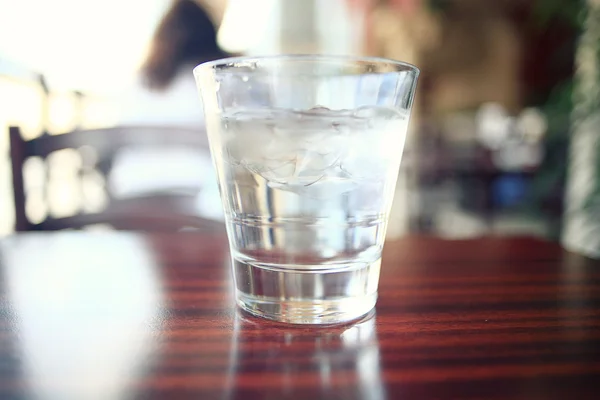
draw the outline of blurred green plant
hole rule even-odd
[[[585,20],[584,12],[586,7],[586,0],[536,0],[533,5],[533,20],[538,27],[542,29],[547,27],[550,24],[558,20],[565,22],[576,28],[582,28]]]
[[[532,182],[529,201],[526,206],[528,212],[543,217],[545,206],[549,199],[554,198],[555,202],[562,203],[560,198],[565,188],[567,174],[570,139],[576,117],[574,113],[575,108],[579,103],[577,92],[585,89],[576,75],[557,83],[545,102],[539,106],[546,117],[548,129],[545,141],[546,154],[544,161]],[[584,31],[588,17],[587,0],[534,0],[531,16],[531,25],[538,31],[543,32],[556,23],[563,23],[580,33]],[[562,228],[562,220],[552,228],[551,236],[556,239],[560,236]],[[600,41],[596,40],[586,44],[599,48]],[[584,42],[583,37],[579,41],[580,51]],[[562,50],[556,49],[557,54]]]
[[[428,8],[434,11],[443,11],[445,10],[451,5],[452,1],[450,0],[427,0],[427,4],[426,2]]]
[[[573,77],[556,85],[547,102],[540,107],[548,120],[547,149],[569,147],[572,136],[580,134],[581,129],[589,129],[600,110],[600,2],[596,0],[577,0],[569,1],[547,0],[537,0],[534,14],[537,18],[538,26],[542,28],[558,18],[572,24],[580,33],[575,61],[575,73]],[[574,168],[575,163],[557,160],[549,154],[533,183],[532,191],[534,208],[539,205],[542,198],[560,182],[565,180],[567,167]],[[592,161],[595,165],[590,166],[595,172],[595,181],[585,183],[592,186],[591,194],[584,200],[583,209],[596,209],[600,203],[600,132],[596,132],[596,137],[590,136],[589,145],[594,148],[595,156]],[[572,175],[579,173],[572,170]]]
[[[562,237],[563,244],[570,250],[580,252],[588,256],[600,258],[600,65],[600,0],[587,0],[584,26],[579,42],[576,60],[575,86],[573,93],[573,102],[571,144],[569,171],[568,199],[564,233]]]
[[[595,179],[593,191],[584,204],[584,208],[590,208],[598,210],[600,203],[600,128],[595,125],[600,118],[600,0],[588,0],[588,5],[586,12],[584,29],[579,44],[577,56],[577,70],[575,78],[575,86],[573,94],[573,122],[574,134],[577,134],[579,130],[596,129],[594,137],[590,136],[589,145],[595,147]]]

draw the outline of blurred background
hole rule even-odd
[[[561,236],[578,48],[583,30],[598,29],[587,9],[600,7],[594,0],[227,0],[0,0],[0,193],[0,235],[21,230],[87,226],[91,229],[165,227],[168,213],[178,209],[177,229],[195,228],[191,215],[208,224],[222,220],[216,182],[203,137],[203,118],[191,71],[194,64],[232,54],[318,53],[380,56],[409,62],[421,67],[422,73],[389,229],[391,237],[413,232],[460,238],[488,235],[531,235],[555,239]],[[584,42],[598,51],[598,40]],[[137,216],[136,221],[124,221],[123,216]],[[149,223],[142,217],[150,215],[156,219]]]

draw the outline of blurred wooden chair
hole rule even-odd
[[[14,126],[9,128],[15,215],[15,231],[79,229],[89,225],[106,224],[118,229],[135,230],[164,230],[175,231],[185,229],[197,229],[208,230],[223,229],[223,224],[218,221],[200,217],[194,208],[195,197],[192,193],[154,192],[141,194],[137,197],[119,198],[114,196],[108,184],[105,185],[106,206],[101,212],[85,212],[80,209],[75,215],[64,217],[52,217],[49,212],[46,218],[41,221],[32,222],[27,215],[26,209],[27,197],[24,167],[26,161],[32,157],[38,157],[45,161],[52,153],[66,149],[72,149],[84,157],[86,153],[94,153],[91,162],[83,162],[76,175],[80,185],[84,175],[84,168],[92,168],[103,177],[104,181],[108,181],[116,155],[124,149],[149,148],[160,149],[177,146],[210,155],[206,135],[201,131],[183,128],[144,126],[124,126],[102,129],[84,130],[80,129],[59,135],[50,135],[46,133],[32,140],[24,140],[20,128]],[[50,171],[45,170],[43,193],[44,201],[48,201],[47,190]]]

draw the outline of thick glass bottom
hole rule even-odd
[[[333,324],[344,323],[358,319],[372,310],[376,303],[380,266],[380,259],[372,263],[352,263],[342,266],[337,265],[327,268],[322,265],[309,266],[305,265],[284,265],[262,264],[255,261],[241,260],[233,258],[233,269],[236,285],[236,301],[241,308],[255,315],[281,322],[296,324]]]

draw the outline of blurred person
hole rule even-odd
[[[376,2],[370,17],[371,21],[369,25],[371,29],[368,51],[374,55],[402,61],[418,65],[420,63],[419,54],[424,50],[440,46],[439,22],[426,6],[427,1],[419,0],[381,0]]]
[[[437,47],[440,40],[439,33],[439,24],[421,0],[363,0],[372,6],[372,11],[368,18],[367,27],[367,54],[398,60],[414,64],[422,69],[419,54],[426,49]],[[410,159],[405,157],[399,175],[393,202],[390,214],[387,234],[388,238],[400,237],[408,231],[416,209],[419,215],[428,205],[412,188],[417,179],[414,168],[406,167]],[[426,77],[423,73],[420,79],[418,92],[411,116],[411,122],[406,140],[405,149],[406,154],[414,150],[417,139],[422,136],[410,133],[420,128],[421,124],[423,83]]]
[[[131,86],[122,90],[115,102],[120,116],[117,124],[122,125],[160,126],[166,129],[178,127],[198,129],[198,135],[205,135],[201,100],[198,94],[192,70],[197,64],[229,56],[217,45],[217,30],[207,3],[201,0],[173,0],[156,28],[147,57],[141,68],[139,77]],[[175,144],[158,149],[129,148],[119,153],[115,158],[109,181],[112,191],[117,197],[124,198],[156,193],[179,193],[183,190],[196,198],[196,211],[204,217],[222,219],[222,212],[216,180],[209,153]]]
[[[432,92],[428,99],[434,112],[441,112],[474,109],[487,102],[496,102],[513,112],[521,109],[521,73],[522,65],[521,54],[522,48],[517,28],[508,14],[509,2],[489,2],[477,0],[451,0],[437,10],[443,41],[436,47],[423,52],[421,56],[424,72],[432,76],[431,88]]]
[[[414,63],[422,69],[424,81],[422,86],[427,92],[419,96],[421,104],[434,113],[470,109],[475,109],[484,102],[498,102],[510,110],[518,109],[520,93],[520,44],[516,29],[508,17],[506,9],[510,2],[492,2],[477,0],[450,0],[444,1],[422,0],[386,0],[380,2],[374,9],[371,17],[373,29],[370,50],[377,55]]]
[[[120,93],[118,103],[120,117],[118,123],[122,124],[161,125],[171,125],[195,127],[202,127],[202,109],[192,71],[197,64],[229,56],[217,45],[217,28],[203,2],[199,0],[173,0],[166,13],[155,30],[148,55],[141,68],[139,79],[130,87]]]
[[[447,138],[446,131],[454,128],[444,120],[458,113],[474,111],[483,103],[491,102],[498,103],[510,110],[518,109],[521,95],[521,48],[517,31],[507,12],[508,3],[504,1],[456,0],[379,0],[373,9],[371,16],[370,52],[375,55],[415,63],[422,71],[419,92],[411,121],[412,129],[420,131],[418,135],[412,134],[407,139],[407,149],[429,156],[416,159],[427,159],[431,171],[442,175],[442,182],[449,173],[449,166],[441,156],[451,151],[450,142],[433,157],[427,142]],[[418,217],[431,215],[436,229],[444,224],[452,227],[451,231],[458,232],[456,221],[460,220],[461,234],[476,234],[485,228],[485,222],[476,216],[459,213],[458,197],[453,194],[449,197],[432,202],[433,193],[446,193],[444,186],[439,182],[428,182],[428,177],[418,170],[410,172],[410,181],[420,189],[414,193]],[[475,133],[460,127],[461,138]],[[432,131],[432,123],[440,118],[444,123]],[[448,211],[457,218],[447,218],[442,215]]]

